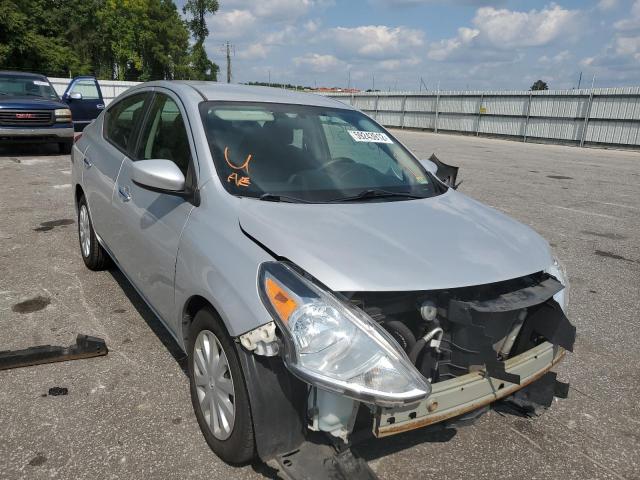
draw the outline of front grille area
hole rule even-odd
[[[29,127],[40,127],[53,125],[54,121],[53,110],[10,110],[0,109],[0,126]]]
[[[552,296],[563,288],[556,279],[544,273],[539,273],[503,282],[469,287],[419,292],[341,292],[353,305],[363,310],[395,339],[424,377],[433,382],[447,380],[477,370],[484,370],[492,377],[517,383],[521,380],[505,372],[504,361],[545,341],[572,350],[576,330]],[[429,305],[430,314],[421,310],[425,305]]]

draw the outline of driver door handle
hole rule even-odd
[[[119,186],[118,191],[120,195],[123,202],[127,202],[131,200],[131,195],[128,187],[126,186]]]

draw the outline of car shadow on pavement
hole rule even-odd
[[[366,461],[371,461],[410,448],[419,444],[430,443],[441,443],[450,441],[457,434],[457,430],[452,428],[446,429],[436,426],[430,428],[417,430],[382,439],[376,439],[369,436],[358,443],[354,447],[355,452]],[[154,314],[121,271],[113,265],[108,271],[118,284],[133,306],[176,361],[185,375],[188,375],[187,356],[164,326],[158,317]],[[259,460],[257,460],[249,464],[253,471],[267,478],[274,479],[280,478],[277,471]]]
[[[188,371],[187,356],[157,316],[151,310],[142,298],[121,271],[114,266],[109,269],[109,272],[118,284],[140,316],[144,319],[147,324],[173,357],[178,364],[185,375],[188,375]]]
[[[456,435],[458,431],[454,428],[443,428],[436,425],[435,426],[419,429],[385,438],[378,439],[371,437],[355,445],[353,449],[358,455],[368,462],[383,457],[408,449],[419,444],[432,443],[445,443],[451,441]]]
[[[42,155],[60,156],[57,144],[44,144],[22,143],[18,143],[16,144],[0,145],[0,156],[14,157],[29,156],[44,156]]]
[[[149,327],[160,340],[176,361],[185,375],[188,376],[188,369],[187,356],[164,326],[160,320],[151,310],[122,272],[116,266],[112,266],[108,271],[118,284],[140,316],[142,317]],[[277,471],[264,463],[258,459],[249,464],[253,471],[269,479],[279,479]]]

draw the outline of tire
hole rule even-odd
[[[103,270],[110,264],[110,259],[107,253],[97,240],[90,216],[85,197],[82,195],[78,203],[78,216],[77,220],[78,228],[78,236],[80,247],[81,255],[86,266],[91,270],[96,271]]]
[[[255,440],[251,413],[246,386],[235,347],[224,328],[218,315],[210,308],[203,308],[195,316],[189,329],[188,352],[188,370],[190,382],[190,390],[193,407],[198,423],[207,443],[216,455],[227,463],[236,465],[249,463],[255,456]],[[214,348],[208,351],[218,353],[218,362],[213,359],[208,362],[202,353],[207,351],[207,345]],[[214,403],[208,402],[207,399],[214,398]],[[211,410],[216,412],[216,416],[211,416]],[[209,375],[214,369],[218,374]]]
[[[62,143],[58,143],[58,145],[59,153],[63,155],[67,155],[71,154],[72,150],[73,144],[72,142],[60,142]]]

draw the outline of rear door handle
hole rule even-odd
[[[128,187],[126,186],[118,186],[118,191],[123,201],[123,202],[127,202],[131,200],[131,195]]]
[[[88,158],[89,157],[84,156],[83,158],[83,162],[85,166],[86,169],[91,168],[92,164]]]
[[[100,110],[105,108],[105,105],[103,104],[97,104],[96,107],[97,109],[101,109]]]

